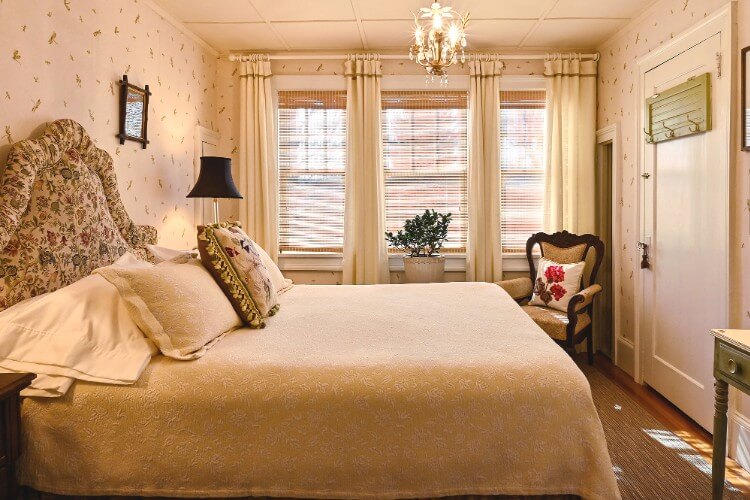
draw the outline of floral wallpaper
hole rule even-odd
[[[157,14],[144,0],[0,0],[0,157],[0,165],[4,165],[11,144],[22,139],[38,136],[47,122],[62,118],[70,118],[81,123],[99,147],[108,151],[113,157],[121,193],[127,210],[136,223],[157,226],[161,244],[178,247],[195,246],[193,203],[184,197],[193,183],[194,130],[197,123],[214,130],[217,116],[215,81],[217,64],[215,55]],[[139,143],[128,141],[123,146],[115,136],[118,132],[118,82],[125,73],[135,85],[149,84],[152,93],[149,112],[149,146],[144,151]]]
[[[637,59],[658,47],[730,1],[726,0],[661,0],[649,9],[641,21],[632,23],[617,35],[598,48],[601,54],[598,84],[598,129],[618,122],[621,138],[621,196],[619,203],[622,208],[622,221],[620,229],[621,261],[613,264],[620,275],[620,290],[615,291],[621,296],[621,334],[628,339],[633,339],[634,310],[634,274],[639,265],[636,250],[632,248],[637,225],[635,204],[637,197],[637,150],[638,138],[635,134],[638,109],[636,101],[636,83],[638,76]]]

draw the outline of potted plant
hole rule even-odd
[[[438,282],[442,281],[445,268],[445,257],[438,254],[447,238],[448,227],[452,217],[451,213],[441,214],[433,210],[426,210],[423,215],[418,215],[411,219],[405,221],[404,228],[396,233],[386,232],[386,239],[390,246],[405,251],[404,266],[407,283],[417,283]]]

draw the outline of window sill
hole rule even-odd
[[[297,252],[299,253],[284,253],[279,256],[279,268],[283,271],[343,271],[343,254],[337,253]],[[503,256],[503,272],[528,272],[528,264],[525,254],[510,254]],[[465,254],[446,254],[446,272],[464,272],[466,268]],[[391,254],[389,258],[389,266],[391,272],[403,271],[403,255]],[[534,261],[538,260],[538,256],[534,256]]]

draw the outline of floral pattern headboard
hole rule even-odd
[[[30,297],[56,290],[89,275],[95,268],[111,264],[128,250],[145,259],[150,258],[144,245],[156,243],[157,233],[155,227],[135,225],[126,212],[119,194],[111,156],[105,151],[97,148],[81,125],[72,120],[65,119],[50,123],[40,138],[18,142],[11,149],[0,184],[0,294],[0,311]]]

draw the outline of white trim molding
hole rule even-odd
[[[343,267],[343,255],[339,253],[309,252],[292,252],[279,254],[279,268],[283,271],[341,271]],[[517,254],[503,256],[503,272],[529,272],[526,255]],[[446,260],[446,272],[464,272],[466,268],[466,254],[445,254]],[[403,271],[403,255],[392,253],[389,257],[389,267],[392,272]],[[534,256],[534,262],[538,261],[538,256]]]
[[[597,155],[603,150],[602,146],[611,144],[612,148],[611,169],[611,214],[612,218],[611,237],[612,266],[613,332],[613,357],[616,366],[619,366],[632,375],[633,373],[632,358],[634,346],[632,342],[622,336],[621,327],[621,296],[619,292],[621,279],[620,262],[622,257],[620,232],[622,216],[622,210],[619,202],[621,197],[621,184],[620,179],[622,170],[621,159],[621,144],[619,123],[615,123],[600,129],[596,131]],[[620,359],[620,346],[625,346],[624,358]]]
[[[653,154],[653,146],[646,144],[642,131],[645,127],[645,101],[653,91],[644,88],[646,73],[717,33],[722,33],[722,56],[725,61],[731,61],[734,52],[732,48],[735,2],[730,2],[725,5],[664,44],[636,59],[638,75],[633,95],[633,109],[638,110],[636,127],[633,131],[633,136],[638,138],[636,179],[640,179],[645,167],[647,155]],[[643,288],[641,273],[636,270],[633,283],[634,297],[634,380],[640,384],[644,384],[645,366],[645,343],[641,336]],[[635,205],[637,226],[629,241],[631,256],[634,262],[639,262],[640,258],[637,242],[641,240],[644,229],[644,182],[638,190]],[[731,138],[732,136],[731,111],[723,116],[717,116],[717,120],[725,119],[729,139],[724,150],[715,152],[727,160],[731,170],[732,154]],[[731,97],[731,88],[734,76],[732,64],[726,64],[721,76],[712,87],[716,88],[723,84],[731,86],[728,93]],[[729,220],[729,205],[724,216]],[[729,269],[723,269],[719,272],[727,273]]]

